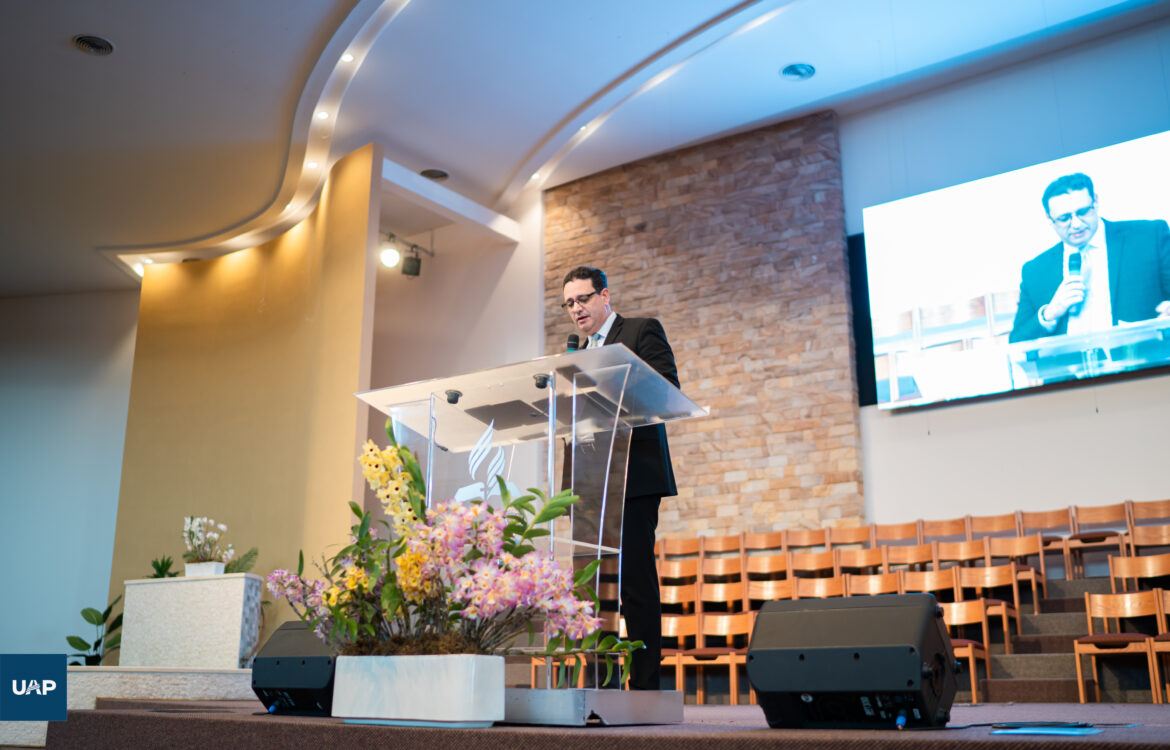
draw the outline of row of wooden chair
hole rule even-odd
[[[1073,641],[1080,703],[1088,702],[1081,656],[1089,657],[1093,677],[1096,701],[1102,700],[1097,662],[1098,658],[1126,654],[1140,654],[1146,656],[1153,702],[1159,704],[1170,700],[1170,684],[1164,684],[1161,662],[1170,652],[1170,628],[1167,623],[1170,612],[1170,591],[1157,588],[1152,590],[1101,594],[1085,593],[1085,600],[1088,634]],[[1122,620],[1151,616],[1156,620],[1157,636],[1134,632],[1123,632]],[[1103,624],[1099,627],[1095,624],[1098,619]]]

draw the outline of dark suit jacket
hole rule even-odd
[[[1165,300],[1170,300],[1170,230],[1164,220],[1112,222],[1103,221],[1107,248],[1113,323],[1144,320],[1156,317],[1156,305]],[[1049,332],[1038,321],[1038,309],[1048,303],[1064,278],[1063,244],[1059,243],[1023,265],[1021,277],[1020,300],[1009,341],[1018,342],[1067,333],[1068,315],[1062,316],[1053,331]]]
[[[671,496],[678,494],[664,424],[635,428],[631,434],[626,487],[626,498],[652,495]],[[626,318],[618,314],[603,344],[622,343],[678,388],[679,382],[673,353],[660,322],[652,318]]]

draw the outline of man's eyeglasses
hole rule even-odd
[[[1087,206],[1083,207],[1069,213],[1065,213],[1055,217],[1051,217],[1052,222],[1059,225],[1066,225],[1070,223],[1074,215],[1081,220],[1085,218],[1096,209],[1095,202]]]
[[[559,306],[563,309],[568,310],[572,309],[577,305],[583,306],[590,298],[598,294],[602,290],[596,290],[588,294],[580,295],[574,298],[571,298]]]

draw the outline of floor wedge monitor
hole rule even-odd
[[[956,692],[956,663],[940,609],[929,593],[770,602],[763,606],[756,619],[747,656],[747,673],[770,727],[856,728],[942,727],[947,723]]]
[[[270,713],[298,715],[331,715],[335,661],[328,647],[302,622],[287,622],[276,630],[257,654],[252,667],[252,686],[254,692]]]

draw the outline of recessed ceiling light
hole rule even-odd
[[[84,34],[80,34],[72,37],[72,42],[78,50],[97,56],[105,56],[111,54],[114,50],[114,46],[112,42],[100,36]]]
[[[436,168],[428,168],[420,171],[420,175],[435,181],[441,181],[446,179],[449,177],[449,173],[442,169]]]
[[[354,61],[354,56],[350,53],[346,53],[341,56],[341,61],[348,63]]]
[[[536,180],[540,178],[540,172],[536,172],[532,174],[531,178],[532,180]]]
[[[310,161],[306,165],[308,169],[317,169],[319,165],[318,162],[314,161]]]
[[[330,115],[327,111],[319,111],[316,115],[317,119],[324,120],[328,119]]]
[[[154,263],[153,259],[149,258],[144,258],[142,262],[145,264],[152,264]]]
[[[816,71],[814,66],[804,63],[794,63],[786,66],[781,69],[780,74],[783,78],[790,80],[799,81],[807,80],[814,76]]]

